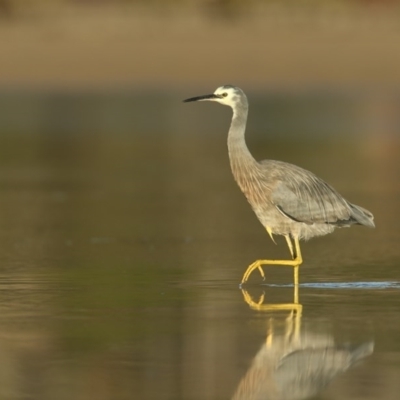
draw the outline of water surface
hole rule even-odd
[[[347,135],[267,137],[261,128],[249,131],[249,146],[256,155],[293,162],[318,173],[352,201],[374,212],[377,229],[354,227],[305,243],[297,299],[292,284],[292,269],[285,267],[267,267],[265,282],[255,271],[242,292],[238,285],[246,266],[257,258],[289,256],[283,239],[275,247],[253,214],[232,179],[227,158],[225,130],[216,132],[181,134],[166,132],[119,134],[38,132],[26,135],[4,133],[0,139],[0,237],[0,355],[0,397],[7,399],[239,399],[296,399],[314,397],[321,399],[397,399],[400,388],[400,253],[397,215],[400,208],[398,141],[388,134]],[[213,119],[206,116],[210,109],[203,108],[196,129],[211,129]]]

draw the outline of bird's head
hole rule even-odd
[[[246,96],[243,91],[239,88],[231,85],[225,85],[220,87],[219,87],[211,94],[194,97],[184,100],[184,102],[203,101],[213,101],[218,102],[224,105],[229,106],[235,110],[239,104],[243,107],[247,107],[248,105]]]

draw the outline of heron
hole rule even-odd
[[[275,244],[274,234],[285,237],[292,259],[277,260],[259,259],[250,264],[243,276],[241,284],[245,283],[253,271],[258,269],[264,280],[265,276],[262,266],[271,265],[281,265],[294,267],[294,284],[298,285],[298,268],[303,262],[299,241],[328,234],[338,227],[348,227],[355,224],[375,228],[373,214],[365,208],[352,204],[339,194],[334,188],[311,172],[295,165],[283,161],[269,160],[256,161],[250,152],[245,142],[245,133],[249,106],[247,97],[241,88],[230,85],[219,86],[212,94],[188,98],[183,102],[206,101],[212,101],[231,107],[233,112],[227,143],[231,169],[235,180],[247,199],[257,217]]]

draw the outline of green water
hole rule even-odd
[[[265,282],[254,272],[243,294],[238,285],[246,266],[257,258],[288,257],[288,249],[281,239],[276,247],[256,219],[231,177],[226,151],[225,130],[214,133],[182,135],[133,132],[129,134],[69,134],[33,133],[29,135],[3,133],[0,139],[0,355],[0,399],[276,399],[289,400],[316,396],[320,399],[397,399],[399,391],[400,355],[400,235],[397,218],[400,205],[398,140],[388,135],[342,135],[323,138],[276,138],[249,133],[249,144],[255,155],[293,162],[317,173],[337,188],[348,199],[373,211],[377,229],[355,227],[304,243],[297,311],[270,311],[269,304],[293,304],[292,270],[284,267],[267,267]],[[202,108],[203,120],[195,122],[210,130],[212,119],[207,116],[209,108]],[[366,355],[353,364],[350,353],[361,346]],[[328,378],[322,371],[331,366]],[[257,305],[262,295],[264,304]]]

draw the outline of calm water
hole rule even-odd
[[[249,145],[256,155],[290,161],[317,172],[353,202],[371,210],[375,214],[376,230],[359,227],[341,230],[303,245],[304,263],[300,270],[301,284],[295,298],[290,267],[267,267],[265,283],[255,272],[242,292],[238,285],[246,266],[258,257],[286,257],[289,253],[282,239],[274,246],[232,180],[225,148],[225,130],[214,133],[173,136],[169,134],[50,134],[12,135],[5,132],[0,139],[0,211],[1,215],[0,278],[0,399],[300,399],[315,396],[320,399],[397,399],[400,389],[400,233],[398,227],[400,196],[398,153],[400,149],[396,137],[379,133],[359,136],[339,135],[326,138],[275,138],[249,133]],[[198,123],[211,130],[211,108],[202,107]]]

